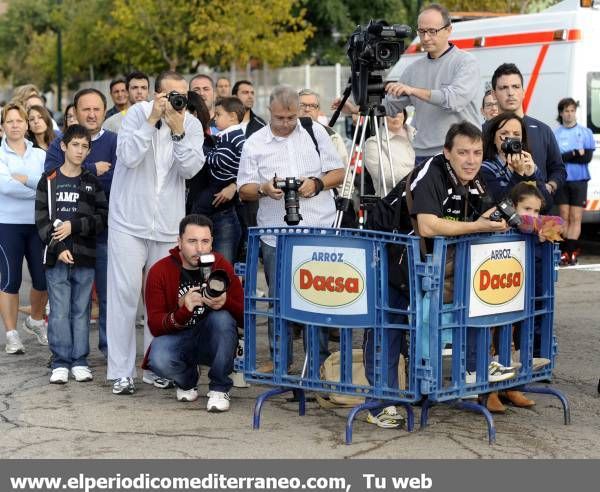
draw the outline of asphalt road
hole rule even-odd
[[[231,412],[211,415],[205,411],[206,375],[201,378],[200,399],[192,403],[176,402],[174,390],[159,390],[140,383],[134,396],[114,396],[105,377],[105,362],[96,348],[97,332],[92,329],[90,362],[95,375],[94,382],[58,386],[48,384],[48,350],[24,333],[27,354],[20,356],[0,355],[0,458],[562,458],[600,458],[600,398],[596,390],[600,373],[600,313],[599,309],[600,272],[581,269],[564,269],[560,271],[556,299],[556,329],[560,352],[552,383],[567,395],[571,405],[572,425],[562,424],[562,412],[558,399],[535,394],[536,406],[531,409],[509,408],[507,414],[495,417],[498,443],[488,446],[485,423],[481,416],[439,405],[431,412],[429,428],[409,433],[404,430],[384,430],[360,420],[355,424],[353,445],[344,445],[345,410],[328,411],[309,403],[305,417],[298,417],[296,406],[280,397],[267,404],[263,414],[261,430],[253,431],[251,426],[252,410],[256,396],[268,388],[256,386],[232,391]],[[588,243],[582,263],[600,264],[598,243]]]

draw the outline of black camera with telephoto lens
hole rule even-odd
[[[276,189],[280,189],[284,191],[284,204],[286,213],[283,220],[289,225],[297,225],[302,219],[299,209],[299,201],[298,188],[302,185],[302,181],[294,177],[287,177],[284,179],[280,179],[275,175],[273,179],[273,185]]]
[[[522,143],[520,139],[510,138],[505,138],[501,144],[501,148],[502,152],[507,155],[514,154],[520,154],[523,150]]]
[[[215,257],[212,253],[200,255],[199,265],[202,276],[202,282],[200,286],[200,293],[203,297],[211,299],[218,297],[228,290],[230,283],[227,273],[223,269],[212,270],[212,267],[215,261]]]
[[[176,111],[180,111],[186,107],[188,103],[188,98],[186,94],[183,94],[176,91],[172,91],[166,95],[167,99],[171,105]]]
[[[513,202],[508,198],[506,198],[497,204],[497,209],[489,217],[491,221],[499,222],[504,218],[510,227],[518,227],[522,222],[520,217],[515,208]]]

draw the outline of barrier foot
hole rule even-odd
[[[253,415],[253,429],[255,430],[260,428],[260,419],[261,415],[262,407],[265,401],[269,398],[277,395],[286,393],[290,391],[296,391],[289,388],[275,388],[259,395],[256,400]],[[303,403],[301,403],[302,412],[304,409]],[[303,413],[300,414],[303,415]]]
[[[490,445],[494,444],[496,439],[496,431],[494,421],[492,415],[486,407],[476,403],[459,399],[446,402],[442,402],[450,405],[455,408],[481,413],[486,420],[488,431],[488,440]],[[431,407],[436,403],[426,398],[422,403],[420,423],[420,428],[422,429],[427,426],[429,411]]]
[[[459,400],[454,400],[456,401],[449,402],[452,406],[460,409],[464,409],[482,414],[486,420],[488,429],[488,440],[490,445],[494,444],[496,439],[496,431],[494,421],[492,415],[486,407],[477,403],[469,401]]]
[[[414,412],[410,404],[403,402],[391,403],[393,402],[384,403],[380,401],[374,401],[366,403],[353,407],[348,416],[346,426],[346,444],[348,445],[352,443],[353,427],[353,422],[357,414],[365,410],[378,409],[382,409],[388,406],[395,405],[400,405],[406,409],[407,415],[407,431],[412,432],[414,428]]]
[[[421,403],[420,429],[422,429],[427,426],[429,411],[430,407],[434,405],[434,402],[433,402],[427,398],[424,398]]]
[[[299,416],[305,416],[306,400],[305,391],[301,389],[294,389],[293,391],[294,401],[298,401],[299,405]]]
[[[571,421],[570,410],[570,406],[568,400],[564,394],[560,391],[554,388],[541,386],[532,386],[526,385],[518,389],[524,392],[530,393],[547,394],[552,395],[556,397],[561,401],[563,408],[564,421],[564,425],[570,425]]]

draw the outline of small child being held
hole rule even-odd
[[[233,263],[237,255],[237,251],[241,235],[241,226],[238,219],[235,207],[236,185],[237,176],[242,149],[245,142],[245,135],[240,125],[245,113],[245,108],[242,102],[236,97],[223,97],[216,102],[214,122],[219,131],[216,137],[216,145],[206,151],[206,164],[208,168],[208,181],[198,192],[196,196],[192,197],[191,212],[208,216],[214,223],[213,248],[225,256],[227,260]]]
[[[93,377],[88,365],[89,342],[90,299],[95,272],[96,250],[96,237],[107,227],[108,203],[99,179],[81,166],[90,151],[91,136],[85,127],[76,124],[66,130],[60,145],[64,153],[64,163],[58,168],[44,173],[36,187],[35,220],[39,235],[45,245],[44,258],[50,307],[48,330],[49,347],[53,356],[50,383],[63,385],[69,381],[69,370],[77,382],[90,381]]]

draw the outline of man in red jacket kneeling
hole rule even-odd
[[[238,341],[237,326],[243,326],[243,288],[231,265],[220,253],[212,252],[212,238],[213,224],[208,217],[193,214],[182,219],[179,228],[178,246],[170,250],[170,255],[158,261],[149,270],[145,294],[149,328],[154,338],[146,354],[143,364],[143,369],[150,369],[159,376],[173,380],[177,388],[177,400],[182,401],[193,401],[197,399],[198,364],[209,365],[209,387],[207,408],[208,412],[223,412],[229,409],[229,391],[232,386],[231,374]]]

